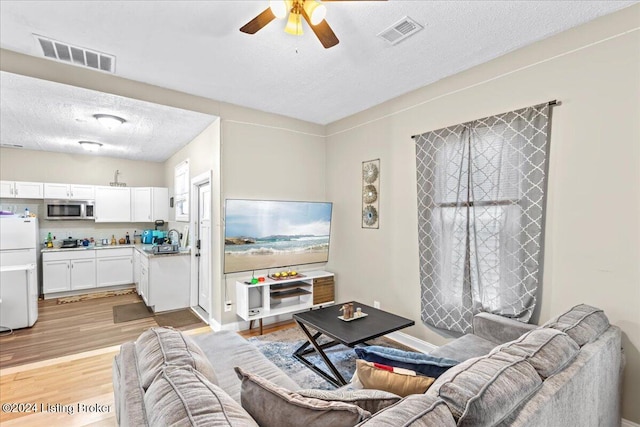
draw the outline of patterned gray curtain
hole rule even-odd
[[[473,314],[488,312],[528,322],[535,307],[537,288],[541,273],[549,121],[550,107],[547,103],[426,133],[416,137],[416,152],[419,240],[423,322],[452,331],[470,333]]]

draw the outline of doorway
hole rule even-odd
[[[207,172],[192,179],[192,193],[195,197],[192,204],[194,214],[192,224],[193,235],[192,244],[192,304],[198,313],[207,319],[211,318],[211,301],[212,255],[212,200],[211,173]]]

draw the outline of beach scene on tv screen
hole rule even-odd
[[[227,200],[225,210],[225,232],[224,269],[226,273],[274,268],[323,262],[328,262],[331,213],[332,203],[309,202],[259,201],[253,200]]]

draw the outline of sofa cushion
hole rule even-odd
[[[529,362],[543,379],[548,377],[564,369],[577,355],[580,350],[576,342],[563,332],[550,328],[541,328],[529,332],[525,334],[518,339],[495,348],[491,353],[492,354],[499,351],[522,357]]]
[[[432,356],[458,360],[463,361],[472,358],[483,356],[489,353],[497,344],[493,342],[472,334],[467,334],[450,342],[442,346],[435,349],[429,353]]]
[[[447,405],[441,400],[429,395],[411,395],[403,399],[399,402],[379,412],[369,419],[358,425],[358,427],[449,427],[455,427],[456,423]]]
[[[358,359],[356,361],[356,373],[357,381],[366,389],[373,389],[386,391],[404,397],[411,394],[420,394],[425,392],[436,379],[430,377],[419,375],[412,371],[405,370],[402,368],[395,368]],[[400,373],[402,370],[406,372]]]
[[[207,358],[200,348],[187,336],[175,329],[163,327],[149,328],[136,340],[135,345],[137,359],[141,385],[146,390],[165,365],[183,365],[190,366],[200,372],[210,381],[216,384],[217,380],[213,369]]]
[[[587,343],[592,342],[606,330],[608,329],[610,325],[607,317],[602,310],[585,304],[581,304],[574,307],[568,311],[546,322],[542,327],[553,328],[566,333],[581,347]]]
[[[521,357],[514,356],[507,353],[498,352],[494,354],[474,359],[470,359],[452,368],[440,377],[427,393],[443,399],[448,406],[457,422],[457,426],[492,426],[498,423],[507,416],[522,402],[529,398],[542,384],[542,380],[533,367]]]
[[[379,346],[355,347],[355,352],[360,359],[371,362],[408,369],[429,377],[437,378],[449,368],[458,364],[459,362],[455,360],[433,356],[418,352],[405,351],[398,349]]]
[[[373,414],[401,400],[401,397],[395,394],[380,390],[371,389],[351,390],[329,390],[303,389],[296,392],[302,396],[327,401],[336,401],[350,403],[358,406],[364,410]]]
[[[116,417],[119,425],[136,425],[143,426],[148,425],[144,408],[144,391],[141,386],[138,369],[138,364],[135,350],[135,346],[133,342],[126,342],[120,347],[120,352],[114,359],[113,366],[114,402],[116,410]]]
[[[236,372],[241,381],[241,404],[261,427],[320,427],[329,426],[333,427],[352,426],[370,417],[370,413],[353,404],[341,402],[332,402],[311,398],[307,398],[278,386],[256,375],[246,372],[242,368],[236,367]]]
[[[147,417],[151,426],[160,426],[179,425],[257,427],[256,423],[242,407],[227,395],[224,391],[204,377],[201,373],[189,366],[174,366],[169,365],[162,368],[159,374],[154,380],[145,393],[144,400]]]

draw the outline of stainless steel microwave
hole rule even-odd
[[[45,218],[48,220],[91,220],[95,219],[94,214],[95,206],[94,201],[90,200],[45,200]]]

